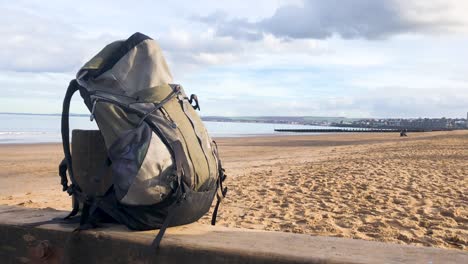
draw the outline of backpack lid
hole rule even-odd
[[[106,87],[119,86],[114,92],[120,91],[122,93],[129,95],[148,88],[170,83],[172,82],[172,77],[167,64],[163,56],[161,48],[156,41],[145,35],[137,32],[124,41],[117,41],[108,45],[83,66],[77,73],[77,80],[85,87],[89,90],[97,90],[103,87],[99,83],[106,83]],[[109,81],[116,85],[110,85]]]

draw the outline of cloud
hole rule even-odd
[[[202,32],[193,32],[186,29],[173,27],[165,34],[157,40],[160,44],[169,63],[174,77],[176,78],[198,70],[216,66],[238,68],[242,69],[257,64],[267,64],[271,67],[271,62],[277,59],[292,64],[296,63],[298,59],[302,61],[305,56],[315,56],[325,54],[331,52],[327,44],[314,40],[299,40],[287,42],[283,41],[272,35],[266,35],[261,41],[255,42],[251,42],[235,39],[230,36],[218,36],[213,28],[207,28]]]
[[[72,25],[44,16],[39,15],[26,10],[4,7],[0,9],[0,33],[2,37],[0,44],[0,71],[37,72],[67,72],[76,70],[94,53],[98,51],[100,46],[111,41],[112,37],[107,34],[102,34],[96,37],[88,37],[87,34]]]
[[[169,62],[170,66],[178,73],[182,74],[187,71],[197,68],[202,68],[206,66],[230,63],[238,60],[242,55],[244,47],[237,41],[229,37],[220,37],[215,35],[213,30],[208,28],[204,32],[196,34],[183,29],[175,28],[168,29],[168,32],[159,38],[156,38],[162,48],[166,58]]]
[[[160,43],[176,82],[181,83],[189,93],[196,93],[201,99],[203,115],[327,115],[355,117],[364,116],[465,116],[467,102],[468,80],[466,76],[468,56],[465,46],[467,42],[466,27],[468,17],[464,14],[468,7],[466,1],[450,0],[340,0],[321,1],[259,0],[246,11],[246,2],[212,2],[204,0],[193,7],[180,0],[159,6],[154,16],[155,4],[146,0],[137,5],[128,3],[107,1],[96,3],[86,0],[77,6],[68,1],[54,1],[46,5],[37,0],[17,0],[0,4],[0,33],[2,37],[0,44],[0,90],[4,96],[0,100],[0,111],[59,112],[65,88],[80,66],[111,41],[126,38],[136,31],[149,35]],[[87,113],[84,108],[73,112]],[[456,32],[449,35],[440,35],[447,32]],[[73,105],[83,106],[81,102]]]
[[[466,10],[468,5],[462,1],[448,1],[434,0],[430,1],[378,0],[330,0],[326,1],[316,0],[306,0],[300,5],[290,5],[279,7],[271,17],[254,22],[238,18],[227,20],[222,13],[215,13],[211,15],[199,18],[200,22],[216,25],[217,34],[221,36],[230,36],[234,38],[255,41],[262,39],[264,34],[272,34],[283,39],[326,39],[338,34],[341,38],[348,39],[362,38],[369,39],[380,39],[399,34],[408,33],[443,33],[462,29],[466,30],[467,22],[465,16],[459,9]]]
[[[392,88],[387,88],[390,93],[374,93],[362,94],[356,93],[349,95],[315,95],[311,97],[289,96],[285,98],[274,97],[270,98],[265,96],[257,97],[250,96],[246,97],[235,96],[228,98],[216,97],[216,99],[199,96],[201,103],[205,105],[202,114],[205,115],[232,115],[230,116],[249,115],[270,116],[275,115],[282,116],[286,115],[295,116],[339,116],[359,118],[373,117],[390,118],[446,117],[464,117],[466,114],[466,102],[468,102],[468,97],[463,94],[459,97],[454,97],[450,94],[441,94],[440,91],[424,91],[422,94],[408,93],[408,87],[396,87]]]
[[[354,98],[354,105],[347,109],[354,109],[359,106],[367,110],[370,117],[404,117],[408,118],[427,117],[464,117],[466,110],[466,102],[468,102],[468,96],[464,93],[457,93],[457,90],[449,89],[408,89],[408,87],[387,87],[387,93],[371,92],[365,95],[359,95]],[[460,94],[455,98],[453,94]],[[418,90],[419,93],[413,92]]]

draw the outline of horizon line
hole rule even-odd
[[[210,115],[204,116],[200,115],[201,118],[217,118],[215,117],[224,118],[264,118],[266,117],[281,118],[285,117],[290,118],[303,118],[308,117],[323,118],[346,119],[426,119],[424,118],[433,119],[458,119],[467,120],[468,118],[462,117],[443,117],[445,116],[439,117],[354,117],[332,116],[318,116],[310,115],[312,116],[302,115],[297,115],[273,116],[260,115],[254,116],[226,116]],[[47,116],[61,116],[61,113],[41,113],[19,112],[0,112],[0,114],[4,115],[8,114],[15,115],[26,115]],[[76,116],[85,117],[91,115],[89,114],[69,113],[70,116]]]

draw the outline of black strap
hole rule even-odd
[[[213,227],[216,223],[217,214],[220,203],[221,203],[221,199],[217,199],[217,200],[212,216],[211,225],[213,225]]]
[[[191,94],[190,98],[188,100],[191,105],[192,103],[192,107],[196,110],[198,109],[200,112],[200,108],[198,99],[197,95],[193,94]],[[195,105],[193,105],[193,102],[195,102]]]
[[[85,69],[90,73],[89,77],[97,78],[97,77],[111,69],[122,57],[129,53],[129,51],[142,42],[151,38],[141,33],[136,32],[126,40],[120,44],[118,48],[110,54],[110,55],[105,61],[103,65],[99,68],[95,70]]]
[[[98,226],[99,219],[97,218],[95,213],[98,206],[99,201],[94,198],[89,198],[83,203],[83,207],[82,212],[80,218],[80,223],[78,227],[73,231],[76,232],[81,232],[79,231],[95,228]]]
[[[79,187],[75,179],[73,174],[72,159],[70,150],[69,127],[69,114],[70,102],[72,97],[75,92],[79,90],[80,87],[76,80],[72,80],[69,85],[67,89],[63,103],[62,113],[61,126],[62,141],[64,153],[65,158],[64,158],[67,170],[72,184],[76,190],[80,191]],[[63,168],[65,166],[60,166]]]
[[[228,190],[227,187],[223,187],[223,186],[222,182],[226,179],[226,175],[224,173],[224,169],[222,169],[223,174],[221,175],[220,176],[218,180],[217,193],[217,201],[215,207],[213,211],[212,217],[211,224],[214,225],[216,224],[216,220],[219,206],[221,202],[226,195]]]
[[[152,243],[152,248],[158,249],[161,241],[164,235],[166,230],[170,224],[175,214],[175,207],[181,204],[185,198],[185,194],[186,192],[183,185],[182,180],[182,175],[187,172],[188,168],[184,167],[182,161],[184,157],[181,156],[182,150],[182,146],[180,141],[176,141],[171,144],[171,148],[173,149],[176,163],[177,182],[174,183],[177,185],[174,191],[173,198],[174,196],[174,201],[168,208],[168,213],[161,227],[160,228],[158,233]]]
[[[68,181],[66,171],[67,173],[67,163],[65,157],[61,162],[59,166],[59,175],[61,178],[61,185],[63,186],[62,191],[67,191],[68,187]]]
[[[162,239],[164,235],[166,230],[171,222],[175,214],[175,212],[174,207],[178,205],[180,203],[176,202],[175,201],[168,209],[168,213],[157,235],[153,241],[151,245],[153,248],[158,249],[160,245]]]
[[[178,180],[179,182],[177,188],[174,193],[175,199],[173,203],[168,207],[168,213],[161,227],[160,228],[158,233],[151,245],[153,248],[158,249],[160,245],[162,239],[164,235],[166,230],[169,226],[175,214],[176,208],[178,206],[182,203],[185,198],[185,192],[184,187],[181,185],[180,176]]]
[[[66,220],[67,220],[71,218],[76,215],[79,211],[80,208],[78,199],[75,194],[74,196],[73,194],[72,199],[72,211],[63,219]]]
[[[216,224],[216,220],[219,206],[221,202],[226,195],[228,190],[227,187],[223,187],[223,183],[225,180],[227,176],[223,167],[218,153],[218,147],[216,141],[213,140],[214,146],[213,151],[214,149],[214,154],[215,154],[218,161],[218,172],[217,187],[216,185],[217,190],[216,194],[217,198],[217,200],[212,216],[211,224],[214,225]]]
[[[155,102],[153,109],[143,115],[140,120],[138,126],[139,126],[144,122],[146,118],[157,110],[164,106],[167,102],[173,98],[181,92],[180,86],[179,85],[175,85],[175,86],[170,85],[170,86],[173,90],[172,91],[168,96],[158,103],[156,104]]]
[[[174,199],[173,203],[168,206],[168,212],[164,221],[160,228],[158,233],[152,243],[152,248],[158,249],[161,241],[175,214],[175,207],[179,206],[181,202],[185,199],[185,194],[186,192],[183,185],[182,180],[182,175],[189,175],[190,171],[188,166],[188,162],[184,154],[183,149],[181,142],[177,140],[171,143],[170,147],[173,152],[176,167],[177,181],[173,182],[178,186],[175,187],[173,195]]]
[[[81,190],[78,185],[75,179],[73,174],[72,163],[72,159],[70,151],[69,126],[69,111],[71,99],[74,93],[80,89],[80,87],[76,80],[72,80],[69,85],[67,89],[63,103],[62,111],[61,126],[62,141],[64,153],[64,158],[59,166],[59,174],[61,178],[61,183],[63,187],[63,191],[67,191],[69,195],[72,195],[72,211],[63,219],[69,219],[74,216],[79,212],[80,206],[80,200],[83,200]],[[68,186],[67,171],[70,178],[72,184]]]

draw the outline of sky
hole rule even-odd
[[[110,42],[127,38],[135,32],[144,33],[160,43],[176,83],[181,84],[187,92],[198,94],[202,115],[243,116],[326,116],[391,118],[432,117],[466,117],[468,108],[468,0],[327,0],[185,1],[134,1],[0,0],[0,112],[59,113],[67,85],[81,66]],[[88,113],[78,97],[72,104],[72,113]]]

